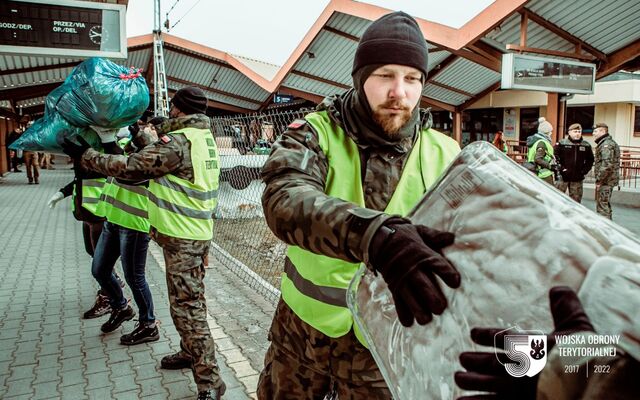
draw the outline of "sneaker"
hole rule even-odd
[[[108,321],[104,323],[101,327],[102,332],[107,333],[111,332],[120,327],[123,322],[133,319],[136,314],[132,307],[127,304],[125,308],[119,309],[112,311],[111,315]]]
[[[161,359],[161,368],[166,369],[174,370],[176,369],[191,368],[192,361],[191,356],[182,351],[177,352],[177,353],[166,356]]]
[[[135,328],[131,333],[123,335],[120,339],[120,343],[124,345],[133,345],[142,343],[155,341],[159,340],[159,333],[157,325],[149,326],[152,324],[148,322],[144,322],[142,323],[138,323]]]
[[[111,313],[112,309],[109,300],[107,296],[102,295],[98,294],[96,298],[95,304],[87,311],[83,315],[83,319],[90,319],[97,318],[106,314]]]
[[[198,392],[198,395],[197,400],[217,400],[221,399],[226,390],[226,386],[224,382],[222,382],[221,386],[219,387],[220,388],[201,391]]]

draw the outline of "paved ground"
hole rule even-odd
[[[134,321],[126,322],[122,328],[111,334],[101,334],[99,327],[106,319],[82,320],[80,315],[92,305],[97,286],[90,273],[90,258],[84,251],[80,223],[74,220],[70,211],[70,202],[67,198],[51,211],[46,205],[48,198],[72,179],[72,170],[41,171],[41,185],[28,185],[25,174],[11,173],[0,179],[0,310],[0,399],[45,399],[52,398],[75,399],[179,399],[195,397],[195,386],[190,371],[167,371],[159,369],[159,359],[179,349],[179,338],[169,315],[161,250],[153,243],[147,262],[147,274],[160,324],[161,339],[157,342],[129,347],[119,345],[119,336],[133,329]],[[206,285],[211,329],[216,342],[222,375],[228,387],[225,399],[247,399],[253,397],[267,342],[266,335],[274,309],[273,305],[248,288],[228,269],[214,264],[207,272]]]
[[[147,274],[161,326],[161,340],[155,343],[126,347],[119,344],[119,335],[133,329],[134,322],[128,322],[117,332],[105,335],[100,333],[99,326],[106,318],[95,320],[81,320],[80,315],[92,305],[97,286],[90,274],[90,259],[83,249],[80,223],[71,216],[69,200],[62,201],[53,211],[46,207],[47,199],[73,177],[66,165],[64,170],[42,171],[41,185],[27,185],[25,174],[9,174],[0,180],[0,322],[0,398],[5,399],[179,399],[195,397],[195,386],[189,371],[166,371],[158,368],[160,358],[179,349],[179,339],[169,316],[161,250],[153,243],[147,263]],[[225,399],[245,399],[254,397],[257,378],[267,346],[266,334],[275,307],[228,269],[213,262],[206,279],[210,326],[216,342],[221,370],[228,387]],[[614,206],[614,220],[640,236],[640,209]],[[591,209],[596,208],[591,200],[583,203]]]

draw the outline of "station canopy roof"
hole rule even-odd
[[[625,0],[585,0],[578,2],[559,0],[497,0],[459,29],[417,18],[429,49],[429,71],[422,98],[422,105],[453,112],[463,110],[500,86],[501,56],[507,52],[519,52],[592,62],[597,65],[597,79],[623,69],[632,70],[640,69],[640,29],[636,23],[640,18],[640,2]],[[359,39],[370,22],[389,12],[384,8],[350,0],[332,0],[282,67],[248,58],[233,55],[167,34],[163,34],[165,65],[170,93],[190,84],[204,89],[212,106],[222,112],[256,112],[268,106],[275,92],[289,94],[316,102],[328,95],[342,92],[351,86],[351,65]],[[63,81],[80,59],[12,55],[2,54],[0,58],[0,106],[8,104],[13,112],[22,107],[24,113],[41,111],[44,96]],[[152,34],[128,39],[128,59],[119,63],[143,68],[148,83],[153,89]]]

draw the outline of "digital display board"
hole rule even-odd
[[[98,3],[68,0],[50,1],[40,0],[0,0],[0,52],[8,53],[65,56],[123,58],[127,56],[125,21],[126,7],[123,5]]]
[[[502,55],[502,74],[501,89],[520,89],[563,93],[592,94],[595,86],[596,64],[567,60],[541,57],[512,53]]]

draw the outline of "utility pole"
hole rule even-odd
[[[168,92],[163,51],[163,44],[161,34],[161,21],[160,0],[154,0],[154,28],[153,32],[154,82],[154,115],[166,117],[168,116]]]

